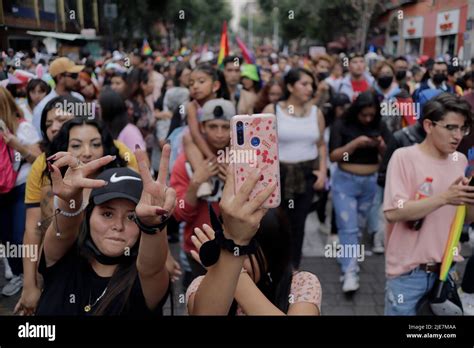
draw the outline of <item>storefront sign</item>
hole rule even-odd
[[[403,38],[408,39],[416,38],[420,38],[423,37],[423,17],[419,16],[420,17],[412,17],[404,19],[403,24]]]
[[[437,17],[436,32],[437,37],[438,36],[458,34],[459,25],[460,9],[455,10],[447,11],[438,13]]]

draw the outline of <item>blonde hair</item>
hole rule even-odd
[[[4,121],[9,131],[15,134],[17,130],[19,122],[18,123],[19,119],[23,117],[23,112],[16,103],[14,99],[9,91],[3,87],[0,87],[0,119]]]
[[[320,61],[326,61],[330,66],[330,70],[331,70],[335,63],[333,58],[330,56],[326,54],[323,54],[316,56],[313,61],[314,66],[317,66]]]

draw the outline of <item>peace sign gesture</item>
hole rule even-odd
[[[155,182],[151,176],[147,161],[147,156],[145,151],[137,148],[135,152],[139,168],[140,175],[143,183],[143,189],[141,197],[135,211],[137,216],[145,225],[152,226],[157,225],[163,222],[172,214],[176,204],[176,191],[166,185],[169,163],[171,149],[168,143],[163,148],[160,164],[158,178]]]

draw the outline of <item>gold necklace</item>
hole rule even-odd
[[[86,312],[90,312],[91,310],[105,294],[107,290],[108,287],[106,287],[100,296],[97,298],[93,304],[91,304],[91,294],[92,290],[91,290],[89,298],[89,304],[88,304],[84,307],[84,311]]]

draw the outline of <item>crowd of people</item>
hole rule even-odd
[[[86,55],[79,60],[9,50],[0,56],[0,240],[5,250],[19,244],[38,250],[38,255],[3,257],[6,284],[1,291],[4,297],[22,293],[14,311],[21,315],[161,315],[175,281],[183,282],[188,314],[249,315],[321,315],[322,288],[317,275],[300,269],[307,217],[316,210],[320,232],[327,235],[327,242],[346,250],[339,259],[342,292],[350,295],[359,289],[360,258],[350,248],[359,245],[371,246],[365,253],[386,254],[385,315],[416,315],[435,287],[452,222],[458,205],[468,205],[462,241],[474,240],[471,224],[474,220],[474,191],[467,168],[474,165],[474,137],[471,132],[474,103],[474,66],[457,66],[457,60],[397,57],[360,53],[307,56],[258,50],[254,62],[229,54],[219,65],[212,55],[182,49],[174,54],[106,51],[99,58]],[[249,175],[241,189],[235,193],[232,165],[218,160],[218,153],[230,146],[230,120],[234,115],[274,113],[278,124],[280,185],[270,185],[250,201],[249,196],[261,176],[257,169]],[[458,293],[465,315],[474,315],[474,257],[469,257]],[[262,202],[281,189],[280,207],[265,209]],[[429,178],[432,194],[417,200],[418,189]],[[220,251],[214,265],[201,258],[208,257],[214,243]],[[168,244],[180,242],[180,258],[174,259]],[[411,222],[422,221],[416,229]],[[450,280],[457,271],[453,265]]]

